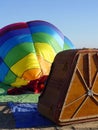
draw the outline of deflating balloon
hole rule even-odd
[[[50,68],[56,54],[61,51],[64,50],[74,48],[73,44],[71,43],[69,39],[68,39],[53,25],[47,22],[43,21],[29,21],[31,22],[26,22],[16,23],[9,25],[1,29],[0,30],[0,83],[5,84],[16,87],[19,87],[27,85],[31,81],[39,79],[44,76],[48,76],[50,71]]]

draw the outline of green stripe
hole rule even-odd
[[[6,96],[5,95],[7,94],[7,90],[12,87],[10,85],[6,85],[6,84],[0,82],[0,96],[2,95]],[[1,99],[1,96],[0,98],[0,100],[3,102]]]
[[[34,93],[30,94],[26,94],[16,95],[5,95],[3,92],[1,96],[0,94],[0,102],[12,102],[25,103],[38,103],[39,98],[40,94],[32,94]],[[6,86],[5,85],[5,87],[6,87]]]
[[[10,84],[14,82],[15,82],[17,76],[11,71],[9,69],[9,71],[6,76],[4,80],[5,83]]]
[[[59,44],[51,35],[43,33],[36,33],[32,35],[33,41],[34,43],[38,43],[38,42],[42,43],[46,43],[51,45],[56,53],[58,53],[61,49],[62,51],[62,49]]]
[[[20,44],[16,46],[10,51],[8,53],[4,60],[6,64],[10,67],[16,63],[18,61],[27,55],[32,52],[34,53],[35,52],[34,48],[33,43],[24,43]]]

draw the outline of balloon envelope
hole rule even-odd
[[[35,80],[43,76],[44,75],[49,75],[51,65],[54,59],[55,55],[59,52],[63,50],[74,48],[74,47],[70,40],[65,37],[61,32],[59,29],[58,29],[53,25],[47,22],[38,20],[38,21],[23,22],[17,23],[12,24],[0,29],[0,83],[17,87],[19,87],[23,85],[27,85],[31,80]]]

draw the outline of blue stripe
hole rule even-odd
[[[31,35],[27,34],[29,35],[22,35],[14,37],[6,41],[0,48],[0,55],[3,59],[9,51],[14,47],[19,44],[25,43],[26,42],[31,43],[32,42],[32,38]]]
[[[0,64],[1,64],[3,60],[2,59],[0,56]]]
[[[46,26],[53,29],[53,31],[54,29],[56,33],[57,32],[62,38],[62,33],[57,27],[50,23],[45,21],[39,20],[35,20],[37,21],[31,21],[27,22],[28,25],[31,29],[32,25],[33,27],[36,26]]]
[[[51,35],[58,43],[61,47],[62,48],[63,48],[64,42],[64,38],[63,33],[61,38],[61,34],[60,36],[56,31],[51,28],[47,26],[42,25],[44,26],[42,26],[34,26],[33,28],[33,26],[30,28],[32,35],[36,33],[45,33]]]
[[[1,83],[4,79],[6,74],[8,73],[9,69],[3,61],[0,65],[0,81]]]
[[[0,38],[0,46],[7,40],[13,37],[15,37],[19,35],[23,35],[30,34],[30,30],[27,28],[25,29],[21,29],[10,31],[5,34],[1,37]]]

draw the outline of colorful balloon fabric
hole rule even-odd
[[[47,22],[38,20],[39,21],[34,21],[17,23],[6,26],[4,28],[0,29],[0,83],[3,84],[9,85],[14,87],[18,87],[18,88],[22,86],[28,85],[31,81],[39,79],[44,76],[48,76],[50,71],[51,65],[54,59],[55,55],[59,52],[63,50],[74,48],[74,47],[70,40],[63,35],[55,26]]]

